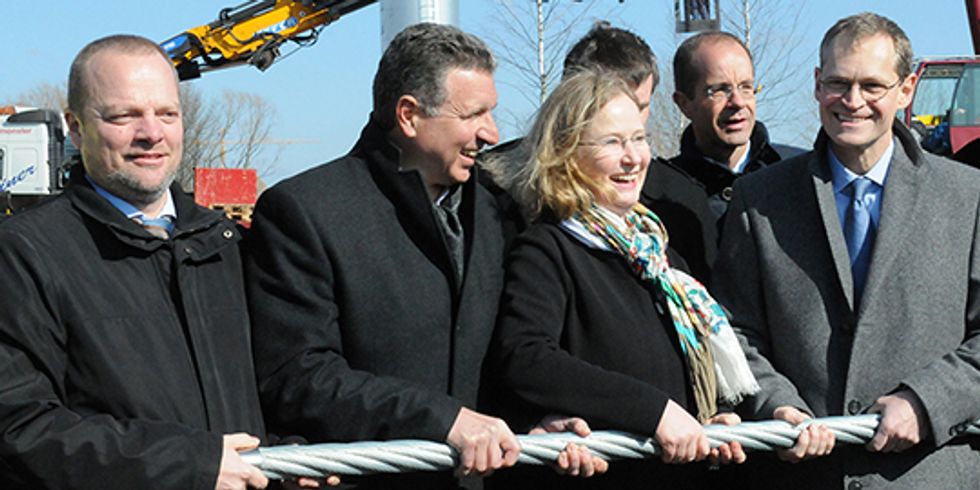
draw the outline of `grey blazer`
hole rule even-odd
[[[955,438],[963,429],[962,422],[980,418],[980,188],[980,173],[965,165],[922,153],[908,130],[896,122],[894,129],[898,141],[884,189],[881,216],[864,296],[856,309],[848,256],[835,204],[826,150],[828,140],[822,130],[812,151],[738,180],[726,223],[712,291],[729,310],[763,391],[739,408],[750,418],[770,418],[775,407],[790,404],[820,416],[859,414],[881,396],[908,386],[924,402],[933,438],[901,454],[872,454],[859,446],[837,447],[830,457],[798,465],[783,464],[771,473],[785,471],[800,488],[980,488],[980,453],[976,439]]]

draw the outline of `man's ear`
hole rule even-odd
[[[814,97],[818,102],[820,99],[820,95],[819,97],[820,89],[820,82],[821,70],[819,66],[814,69]]]
[[[672,98],[675,104],[684,115],[689,119],[693,119],[691,116],[693,110],[691,106],[693,102],[688,96],[680,91],[676,91],[672,94]]]
[[[408,138],[414,138],[417,134],[417,126],[418,120],[422,115],[421,107],[418,101],[414,96],[408,95],[402,95],[395,104],[395,121],[396,125],[404,136]]]
[[[68,129],[69,136],[74,146],[80,149],[82,139],[80,133],[80,122],[77,116],[75,116],[73,112],[65,111],[64,116]]]
[[[898,105],[899,109],[906,109],[912,101],[912,99],[918,79],[916,74],[914,73],[908,76],[898,87],[899,92]]]

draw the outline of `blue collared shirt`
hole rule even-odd
[[[843,190],[854,180],[860,177],[866,177],[877,185],[871,187],[865,197],[866,203],[870,212],[873,225],[875,229],[879,227],[883,190],[894,151],[895,143],[894,137],[889,146],[879,159],[865,175],[859,175],[846,168],[836,156],[830,147],[828,151],[835,201],[841,226],[844,226],[847,210],[850,204],[851,197]]]
[[[144,213],[132,204],[112,194],[97,184],[86,174],[86,179],[96,192],[126,216],[128,219],[139,218],[143,220],[147,218]],[[176,222],[176,210],[170,190],[166,189],[166,200],[162,209],[157,218],[170,217],[172,222]]]

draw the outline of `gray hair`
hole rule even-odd
[[[171,62],[165,51],[156,42],[140,36],[125,34],[118,34],[101,38],[91,42],[81,49],[72,62],[69,75],[68,88],[68,109],[78,117],[81,117],[89,94],[87,67],[92,58],[101,52],[110,51],[133,54],[158,54],[169,63]],[[174,70],[175,83],[177,80],[177,74]]]
[[[821,67],[825,64],[833,44],[838,37],[846,38],[851,45],[866,38],[881,34],[886,35],[892,40],[895,52],[895,69],[901,80],[906,78],[913,72],[913,53],[910,41],[904,31],[893,21],[883,16],[868,12],[863,12],[839,20],[826,32],[820,46],[820,59]]]
[[[483,41],[452,26],[430,23],[421,23],[407,27],[392,40],[381,58],[373,84],[373,120],[386,130],[395,126],[395,105],[401,96],[410,95],[416,98],[424,114],[431,116],[436,115],[446,96],[445,87],[446,76],[450,69],[465,69],[493,73],[497,65],[491,52]]]

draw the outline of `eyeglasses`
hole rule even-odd
[[[615,156],[619,156],[626,152],[627,145],[632,144],[634,150],[644,150],[649,148],[649,136],[645,133],[640,133],[628,138],[624,138],[614,135],[606,136],[594,141],[581,141],[578,145],[585,146],[593,146],[598,148],[598,152],[603,155]]]
[[[850,91],[854,85],[858,85],[862,99],[866,102],[875,102],[883,98],[891,90],[899,85],[904,80],[900,77],[897,81],[889,85],[876,82],[859,82],[852,80],[839,79],[835,78],[822,79],[819,81],[822,91],[828,95],[835,97],[841,97]]]
[[[744,82],[735,87],[729,84],[721,84],[708,86],[705,90],[706,96],[716,102],[728,101],[732,98],[736,91],[743,99],[754,99],[758,91],[754,85],[754,82]]]

